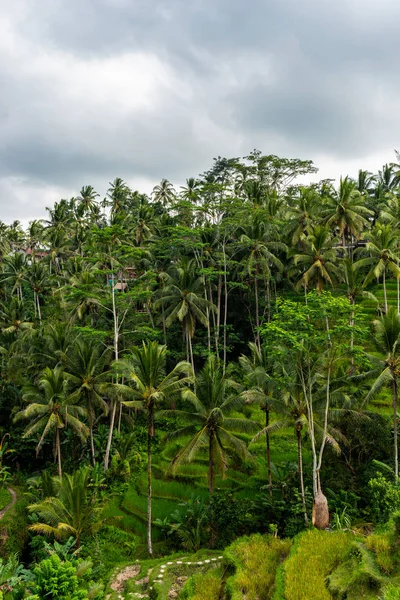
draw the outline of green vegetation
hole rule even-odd
[[[114,179],[103,201],[91,186],[85,186],[75,198],[54,203],[43,220],[33,221],[25,232],[19,223],[0,224],[0,509],[12,504],[2,519],[0,542],[3,596],[19,599],[25,585],[26,595],[76,598],[128,597],[134,593],[152,598],[203,598],[296,600],[318,598],[395,598],[400,584],[398,454],[398,405],[400,329],[400,165],[387,165],[376,175],[361,171],[358,181],[348,178],[300,186],[297,177],[316,176],[312,162],[253,153],[244,158],[218,158],[204,175],[188,179],[178,192],[165,178],[148,196],[132,189],[120,178]]]

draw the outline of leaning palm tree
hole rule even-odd
[[[88,418],[89,432],[92,463],[95,466],[95,452],[93,434],[93,429],[96,416],[96,411],[100,411],[102,414],[106,415],[108,411],[108,406],[104,397],[112,386],[110,372],[107,372],[107,366],[110,360],[110,350],[104,348],[96,342],[77,338],[68,356],[65,368],[65,377],[69,383],[71,388],[71,392],[68,397],[68,401],[73,401],[73,403],[83,403],[86,407]]]
[[[188,362],[179,362],[172,371],[167,374],[166,368],[167,348],[153,341],[138,347],[134,347],[129,358],[116,362],[115,367],[124,377],[129,387],[124,385],[119,386],[121,392],[127,394],[135,399],[124,401],[124,404],[129,407],[133,407],[146,413],[147,419],[147,466],[148,486],[147,537],[149,554],[152,555],[152,537],[151,533],[152,517],[152,463],[151,458],[152,442],[155,432],[155,411],[166,401],[171,399],[192,381],[192,369]]]
[[[55,496],[47,497],[40,502],[28,506],[29,511],[38,515],[44,522],[35,523],[29,527],[30,530],[40,534],[53,535],[60,540],[73,536],[79,548],[82,535],[91,535],[100,529],[104,521],[102,517],[101,510],[94,502],[90,492],[91,470],[86,467],[75,471],[72,475],[65,474],[63,478],[55,477],[51,480]]]
[[[68,399],[67,382],[63,371],[59,366],[54,369],[45,368],[37,386],[32,385],[24,387],[23,394],[23,399],[29,403],[28,407],[18,412],[13,420],[18,421],[27,418],[30,422],[23,436],[25,438],[40,434],[40,438],[36,448],[36,454],[38,454],[48,434],[52,431],[54,436],[55,457],[58,461],[58,467],[59,477],[62,478],[61,435],[61,431],[68,426],[79,436],[81,440],[85,441],[89,432],[87,427],[79,418],[87,415],[86,409],[76,405],[73,400]]]
[[[356,268],[371,267],[364,281],[365,286],[375,278],[382,276],[384,299],[384,308],[386,313],[388,309],[386,282],[386,273],[388,269],[396,278],[400,278],[400,269],[398,265],[398,248],[399,236],[398,232],[389,225],[384,225],[378,224],[372,232],[367,237],[368,242],[366,248],[367,252],[371,255],[369,257],[360,259],[356,264]]]
[[[375,371],[376,378],[365,400],[367,402],[371,400],[385,387],[391,388],[392,394],[393,420],[394,438],[394,450],[395,480],[397,485],[399,472],[398,461],[397,416],[398,391],[400,372],[400,315],[394,307],[390,307],[386,314],[373,322],[374,332],[374,343],[382,358],[371,357],[372,362],[377,363]]]
[[[172,469],[175,470],[180,464],[189,463],[195,458],[200,451],[206,450],[208,457],[208,484],[210,495],[213,495],[216,470],[224,476],[228,459],[227,452],[229,448],[243,459],[250,459],[251,457],[244,442],[234,435],[235,432],[255,432],[259,430],[259,424],[247,419],[229,417],[230,413],[243,405],[245,399],[242,393],[242,388],[221,369],[218,359],[211,354],[203,368],[196,378],[195,393],[188,389],[183,392],[183,398],[189,403],[188,410],[175,410],[163,411],[159,415],[174,414],[187,424],[174,432],[166,436],[165,441],[185,439],[185,444],[172,461]]]

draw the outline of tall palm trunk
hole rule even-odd
[[[304,481],[303,468],[302,445],[302,426],[296,428],[297,442],[298,458],[298,462],[300,485],[301,497],[304,517],[305,525],[308,526],[308,518],[306,506],[305,494]]]
[[[148,552],[151,556],[153,554],[152,543],[152,473],[152,465],[151,446],[152,438],[154,435],[154,414],[152,408],[149,408],[148,421],[147,450],[147,534]]]
[[[259,350],[261,350],[260,338],[259,325],[260,327],[259,316],[259,310],[258,287],[258,264],[256,267],[254,282],[255,299],[256,313],[255,317],[256,325],[256,329],[255,342]]]
[[[114,358],[117,362],[119,358],[119,336],[118,317],[117,313],[115,300],[114,279],[114,275],[112,272],[112,310],[113,314],[114,336],[113,344],[114,346]],[[104,463],[104,470],[107,471],[109,466],[109,462],[111,446],[115,422],[116,411],[117,407],[117,403],[114,398],[112,401],[112,408],[110,418],[110,426],[106,449]]]
[[[265,432],[266,438],[266,452],[267,466],[268,486],[270,498],[272,499],[272,476],[271,463],[270,440],[270,435],[268,431]],[[269,425],[269,418],[270,414],[269,411],[269,407],[266,403],[264,410],[265,410],[265,425],[267,429]]]
[[[61,452],[60,435],[60,431],[58,426],[56,429],[56,450],[58,461],[58,473],[61,480],[62,477],[62,467]]]
[[[223,246],[224,250],[224,322],[223,343],[224,347],[223,352],[223,373],[225,374],[227,354],[227,327],[228,305],[228,296],[227,273],[226,256],[225,249],[225,245]]]
[[[210,496],[212,496],[214,488],[214,467],[213,446],[213,439],[211,433],[209,436],[209,458],[208,479],[208,483]]]
[[[386,282],[386,266],[383,271],[383,284],[384,300],[384,304],[385,314],[387,313],[388,309],[387,297]]]
[[[397,411],[398,393],[398,389],[397,378],[393,373],[393,418],[394,440],[394,451],[395,473],[395,480],[396,486],[398,483],[398,450],[397,427]]]
[[[94,467],[96,463],[95,456],[94,440],[93,431],[94,420],[92,411],[91,410],[90,403],[87,403],[88,418],[89,434],[90,439],[91,455],[92,464]]]

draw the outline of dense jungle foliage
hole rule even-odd
[[[376,174],[360,170],[357,179],[311,181],[318,178],[313,162],[253,153],[243,159],[215,158],[211,169],[177,189],[164,178],[150,196],[131,190],[121,178],[113,180],[104,199],[89,185],[75,197],[54,203],[43,220],[31,222],[25,231],[19,222],[0,224],[0,486],[1,530],[0,598],[118,598],[129,597],[218,599],[400,598],[400,499],[398,455],[398,387],[400,383],[400,163],[400,155]]]

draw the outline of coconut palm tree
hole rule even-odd
[[[397,263],[399,254],[398,249],[399,233],[389,225],[378,224],[375,228],[367,237],[366,251],[371,255],[356,262],[356,268],[371,267],[364,281],[364,285],[368,284],[375,278],[382,276],[384,297],[384,308],[386,313],[388,309],[386,283],[386,273],[388,269],[394,274],[396,278],[400,278],[400,269]]]
[[[111,376],[110,372],[106,370],[111,358],[111,352],[108,348],[104,349],[98,342],[78,338],[72,347],[67,359],[65,367],[65,377],[70,385],[70,391],[67,401],[74,403],[83,403],[86,407],[88,419],[90,444],[92,461],[93,467],[95,464],[95,452],[93,434],[93,428],[96,416],[96,411],[99,411],[105,415],[108,413],[108,406],[104,396],[112,389]]]
[[[100,507],[93,502],[92,494],[90,494],[91,470],[86,467],[75,471],[72,475],[66,474],[61,478],[55,476],[52,480],[52,485],[55,495],[48,497],[37,503],[28,506],[29,511],[38,515],[44,522],[35,523],[29,527],[30,531],[46,535],[53,535],[58,539],[64,539],[73,536],[76,540],[76,544],[79,548],[83,535],[92,535],[98,531],[105,521]]]
[[[153,188],[152,195],[155,201],[161,203],[164,208],[170,206],[174,201],[176,196],[176,192],[171,182],[164,178],[163,178],[160,183]]]
[[[271,270],[273,267],[278,271],[283,271],[283,265],[277,254],[280,252],[286,252],[287,248],[283,242],[277,241],[275,232],[265,220],[261,212],[255,212],[251,217],[249,223],[241,229],[241,234],[239,240],[238,249],[243,252],[244,256],[243,261],[245,265],[247,273],[252,277],[254,286],[255,308],[255,342],[260,350],[260,334],[259,329],[261,324],[260,320],[259,299],[259,280],[263,279],[269,299],[269,282],[271,275]]]
[[[304,240],[305,248],[303,252],[295,254],[294,259],[294,265],[302,267],[302,273],[297,285],[298,289],[303,286],[306,292],[310,287],[315,286],[318,292],[322,290],[325,283],[332,285],[335,279],[339,274],[339,270],[336,264],[336,253],[333,247],[333,242],[331,238],[329,228],[326,226],[317,225],[313,229],[309,236]]]
[[[98,205],[96,199],[100,196],[91,185],[81,187],[80,194],[76,199],[78,203],[78,207],[82,208],[85,215],[90,215],[92,216],[97,214],[97,209]]]
[[[164,276],[164,285],[160,292],[160,297],[155,306],[164,306],[164,311],[165,327],[170,327],[173,322],[177,320],[182,324],[184,341],[186,342],[186,359],[191,362],[194,372],[194,361],[192,341],[198,321],[206,327],[208,322],[207,316],[207,312],[216,310],[216,306],[204,298],[204,287],[202,278],[195,275],[195,264],[193,260],[186,261],[182,259],[177,265],[172,267],[169,273]]]
[[[265,426],[266,448],[267,470],[269,493],[272,498],[272,475],[270,445],[270,434],[269,429],[271,408],[279,412],[281,408],[272,393],[273,383],[274,383],[270,373],[272,366],[271,362],[268,357],[267,351],[265,346],[260,349],[255,343],[249,342],[250,356],[243,355],[239,358],[239,362],[245,374],[245,380],[247,387],[243,394],[247,402],[260,404],[261,410],[265,412]]]
[[[16,293],[18,299],[22,300],[22,285],[26,278],[26,273],[28,266],[28,262],[24,253],[15,253],[4,258],[3,263],[3,271],[1,275],[1,281],[10,285],[12,294]]]
[[[373,214],[365,205],[365,200],[357,189],[357,183],[348,177],[340,179],[339,190],[332,189],[332,193],[326,200],[325,205],[322,211],[322,216],[327,226],[331,229],[337,229],[342,241],[343,250],[347,248],[346,244],[350,241],[351,237],[358,238],[362,231],[368,224],[368,217]]]
[[[288,220],[287,227],[288,232],[291,237],[292,247],[302,242],[312,230],[312,227],[318,218],[320,210],[321,200],[320,196],[314,187],[305,187],[301,186],[298,191],[298,195],[289,198],[287,212],[286,216]]]
[[[152,555],[152,536],[151,532],[152,520],[152,460],[152,439],[155,434],[155,411],[165,402],[170,400],[192,381],[192,370],[189,362],[179,362],[173,370],[167,373],[166,366],[167,348],[153,341],[138,347],[133,347],[129,358],[116,362],[115,367],[121,375],[123,375],[127,384],[118,386],[122,393],[127,394],[135,399],[123,401],[126,406],[133,407],[146,413],[147,419],[147,454],[148,502],[147,521],[148,529],[147,533],[148,551]]]
[[[244,442],[233,433],[254,432],[259,430],[259,424],[248,419],[229,417],[230,413],[243,405],[245,399],[242,393],[242,388],[226,373],[224,374],[217,358],[211,354],[205,365],[196,378],[196,393],[188,389],[183,391],[183,399],[189,403],[188,410],[169,410],[160,412],[160,416],[167,414],[174,414],[187,424],[174,432],[166,435],[165,442],[184,438],[185,442],[183,447],[174,458],[171,465],[174,471],[180,464],[191,462],[199,452],[205,449],[208,455],[208,484],[210,495],[213,495],[216,471],[223,475],[227,467],[228,457],[227,452],[229,448],[243,459],[250,459],[251,457]]]
[[[387,313],[373,322],[374,334],[374,343],[382,358],[371,357],[372,362],[377,363],[375,371],[376,378],[369,391],[365,399],[365,403],[371,401],[384,387],[388,387],[392,392],[393,421],[394,439],[394,451],[395,477],[396,485],[398,482],[399,470],[398,463],[397,412],[399,379],[400,375],[400,315],[394,307],[389,307]]]
[[[82,441],[86,440],[89,432],[87,426],[80,421],[79,417],[85,417],[87,413],[86,409],[73,403],[74,399],[70,399],[67,392],[68,383],[64,373],[60,366],[53,369],[45,368],[37,386],[32,385],[26,386],[23,390],[23,399],[28,403],[27,407],[16,414],[14,421],[26,419],[30,422],[22,437],[27,438],[40,433],[40,438],[36,448],[36,453],[38,454],[48,434],[52,432],[54,437],[55,451],[55,457],[58,461],[58,467],[59,477],[62,478],[61,435],[61,431],[68,426],[79,436]]]
[[[0,304],[0,329],[2,333],[9,334],[7,333],[18,335],[20,331],[24,331],[33,327],[33,323],[27,320],[28,317],[26,307],[24,301],[14,296],[8,301]]]

